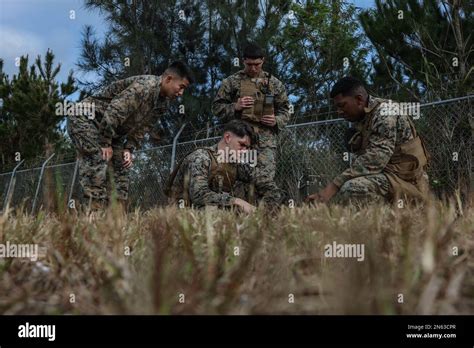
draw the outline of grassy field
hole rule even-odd
[[[169,208],[123,214],[118,210],[111,209],[92,220],[87,216],[68,213],[49,215],[43,213],[33,216],[17,211],[0,218],[0,243],[36,244],[46,252],[36,261],[18,258],[0,258],[0,313],[5,314],[474,314],[474,210],[465,210],[460,216],[451,206],[437,204],[423,209],[374,207],[358,211],[336,206],[285,208],[277,214],[270,215],[261,210],[251,216],[240,215],[227,211],[210,210],[202,211]],[[357,244],[365,246],[363,258],[345,257],[327,257],[326,246],[336,244]]]

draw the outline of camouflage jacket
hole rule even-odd
[[[396,147],[414,138],[410,125],[408,115],[396,114],[382,111],[382,106],[390,101],[389,100],[369,96],[369,100],[368,105],[365,109],[366,114],[363,119],[354,123],[354,127],[359,131],[366,127],[371,130],[366,149],[360,153],[356,153],[352,161],[351,166],[335,178],[333,182],[336,186],[340,187],[347,181],[356,177],[382,173],[394,153]]]
[[[262,124],[251,123],[259,138],[259,146],[263,147],[265,146],[276,147],[276,134],[279,130],[283,130],[289,120],[289,101],[286,93],[286,89],[282,82],[272,75],[270,79],[270,90],[274,95],[274,104],[276,123],[276,127],[269,127]],[[224,79],[212,104],[212,111],[224,123],[236,118],[240,118],[242,112],[234,110],[234,104],[240,96],[240,91],[241,79],[245,78],[250,79],[242,70]],[[262,71],[260,78],[267,77],[268,73]]]
[[[93,102],[95,105],[95,110],[96,116],[94,120],[99,129],[101,136],[99,140],[101,146],[110,146],[113,140],[119,139],[125,141],[124,147],[132,150],[139,147],[146,133],[151,131],[161,115],[168,109],[168,103],[167,99],[160,96],[161,76],[149,75],[139,75],[120,80],[113,83],[106,87],[96,95],[84,99],[83,102]]]
[[[234,198],[233,192],[219,192],[219,188],[209,186],[209,180],[211,173],[211,158],[209,152],[204,149],[198,149],[186,156],[177,171],[170,188],[171,192],[169,196],[179,199],[184,197],[185,180],[189,180],[188,186],[189,188],[188,197],[191,203],[194,207],[199,208],[207,205],[223,207],[230,207]],[[241,164],[234,164],[237,168],[236,175],[236,181],[248,183],[254,182],[252,175],[253,171],[249,165]],[[213,152],[215,157],[218,158],[218,148],[216,144],[208,148]],[[257,186],[256,191],[262,194],[265,194],[264,188]],[[169,203],[176,203],[174,200]]]

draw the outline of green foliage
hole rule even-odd
[[[3,71],[3,62],[0,58],[0,96],[2,103],[0,110],[0,140],[1,166],[8,166],[15,162],[15,153],[20,153],[21,159],[31,159],[68,147],[61,127],[65,117],[61,115],[56,115],[56,103],[62,103],[67,96],[75,92],[74,81],[71,71],[66,82],[60,84],[55,80],[60,70],[60,64],[54,65],[54,54],[48,49],[43,62],[39,55],[34,64],[28,67],[28,57],[21,56],[19,67],[19,72],[10,79]]]
[[[403,99],[431,100],[448,98],[468,94],[473,89],[472,44],[472,28],[474,24],[473,10],[474,6],[472,2],[429,0],[420,1],[410,0],[392,0],[384,1],[376,0],[376,8],[363,11],[359,17],[365,33],[375,48],[376,52],[372,59],[373,67],[372,81],[376,91],[384,94],[388,92]],[[383,89],[387,84],[397,86],[389,91]]]
[[[329,99],[330,87],[340,78],[349,74],[364,80],[368,72],[366,60],[368,49],[358,26],[355,7],[342,1],[331,1],[309,0],[299,4],[292,4],[291,9],[293,16],[288,16],[282,27],[282,33],[273,38],[281,59],[281,65],[285,68],[282,75],[285,82],[289,82],[290,92],[298,98],[295,109],[296,113],[308,113],[313,114],[327,111]]]

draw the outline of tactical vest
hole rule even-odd
[[[395,201],[401,198],[418,201],[424,201],[428,198],[429,186],[426,178],[424,175],[430,157],[425,145],[423,138],[418,134],[411,118],[407,117],[413,135],[413,139],[396,146],[390,159],[383,171],[391,185],[391,200]],[[361,130],[354,135],[350,140],[351,150],[360,154],[364,152],[367,148],[372,131],[370,126],[375,113],[373,110],[365,119]]]
[[[252,107],[248,108],[242,110],[241,119],[259,123],[263,115],[272,115],[274,112],[274,95],[271,90],[270,77],[260,78],[250,78],[242,78],[240,84],[240,97],[250,96],[254,99],[254,103]]]
[[[211,159],[210,171],[208,181],[210,189],[218,193],[227,192],[231,192],[237,177],[237,167],[231,163],[219,163],[214,155],[213,150],[209,148],[201,147],[193,150],[184,157],[170,175],[170,177],[165,188],[165,193],[169,198],[169,204],[175,204],[182,198],[186,207],[190,207],[192,202],[190,202],[189,195],[190,180],[189,173],[184,173],[183,184],[182,197],[177,194],[172,188],[175,178],[185,159],[197,150],[202,149],[207,151]]]

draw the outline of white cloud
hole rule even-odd
[[[34,33],[20,30],[0,25],[0,58],[3,58],[5,62],[14,62],[15,58],[29,54],[30,60],[36,58],[37,54],[42,54],[45,46],[44,41],[41,37]]]

